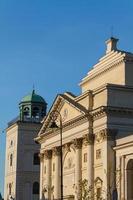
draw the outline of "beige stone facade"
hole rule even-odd
[[[33,199],[38,200],[32,193],[33,183],[38,182],[39,184],[39,180],[40,166],[38,165],[34,165],[33,163],[34,155],[35,153],[39,153],[39,145],[35,144],[34,139],[35,136],[36,138],[37,133],[40,129],[41,125],[39,124],[33,124],[28,123],[28,124],[20,122],[17,122],[11,126],[7,129],[6,142],[6,154],[5,185],[5,194],[4,198],[5,200],[9,200],[11,195],[14,199],[23,200],[25,199],[30,200],[28,199],[33,200]]]
[[[40,184],[40,200],[47,199],[60,199],[61,191],[60,183],[61,181],[61,162],[60,158],[61,152],[60,127],[62,128],[63,146],[62,144],[63,160],[63,195],[64,199],[72,199],[76,200],[80,198],[80,188],[79,181],[87,179],[88,185],[92,187],[91,192],[95,199],[112,199],[112,196],[118,196],[119,200],[133,200],[133,115],[133,54],[126,52],[117,49],[117,39],[111,38],[106,42],[107,48],[106,53],[92,69],[88,73],[86,77],[82,80],[80,84],[82,91],[81,96],[75,96],[70,93],[65,93],[57,96],[52,106],[43,123],[43,125],[36,139],[41,145],[40,153],[41,159]],[[49,128],[53,120],[51,116],[55,113],[57,113],[54,119],[60,128],[55,129]]]

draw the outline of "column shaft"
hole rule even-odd
[[[58,200],[59,198],[60,200],[61,188],[61,184],[60,186],[61,182],[60,179],[61,181],[60,174],[61,174],[60,171],[60,147],[56,147],[58,148],[54,148],[54,153],[55,159],[54,157],[55,163],[55,169],[54,184],[54,199]]]
[[[87,161],[87,174],[88,182],[88,186],[93,186],[93,181],[94,177],[93,166],[94,159],[93,150],[93,145],[92,144],[88,144],[87,147],[87,156],[88,154]]]

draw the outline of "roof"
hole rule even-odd
[[[32,93],[23,97],[20,103],[31,102],[42,103],[46,103],[44,99],[43,100],[43,96],[42,98],[41,96],[36,94],[34,89],[32,92]]]

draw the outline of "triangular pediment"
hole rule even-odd
[[[74,100],[74,96],[68,95],[70,94],[64,93],[66,94],[61,94],[56,97],[54,102],[48,113],[45,118],[43,122],[43,125],[39,133],[39,135],[44,134],[42,133],[47,132],[46,129],[50,129],[49,128],[53,119],[56,118],[56,122],[58,125],[60,118],[61,120],[63,125],[72,121],[81,116],[86,114],[87,112],[86,108],[81,105]]]

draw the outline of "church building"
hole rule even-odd
[[[34,139],[37,135],[42,125],[41,122],[46,114],[47,103],[45,101],[42,97],[36,94],[33,89],[32,93],[26,96],[20,101],[19,106],[19,116],[10,122],[9,121],[8,126],[6,132],[6,150],[5,177],[4,200],[39,200],[39,191],[40,186],[39,182],[40,176],[40,162],[39,153],[40,145],[35,143]]]
[[[120,200],[133,200],[133,54],[129,52],[124,51],[117,48],[118,39],[112,37],[106,41],[106,50],[105,54],[80,82],[80,86],[82,91],[80,95],[76,96],[69,92],[62,94],[58,94],[45,118],[41,129],[35,140],[41,145],[40,154],[41,163],[40,174],[40,200],[46,199],[51,200],[63,199],[70,200],[76,200],[81,199],[81,195],[85,195],[81,191],[82,185],[86,179],[89,190],[87,195],[92,195],[92,199],[101,200],[99,199],[111,200],[113,198]],[[14,125],[8,128],[8,133],[11,135],[13,129],[17,128],[20,124]],[[20,153],[19,160],[24,156]],[[10,139],[8,144],[8,145],[12,144]],[[7,156],[12,154],[7,153]],[[23,138],[21,134],[19,136]]]

